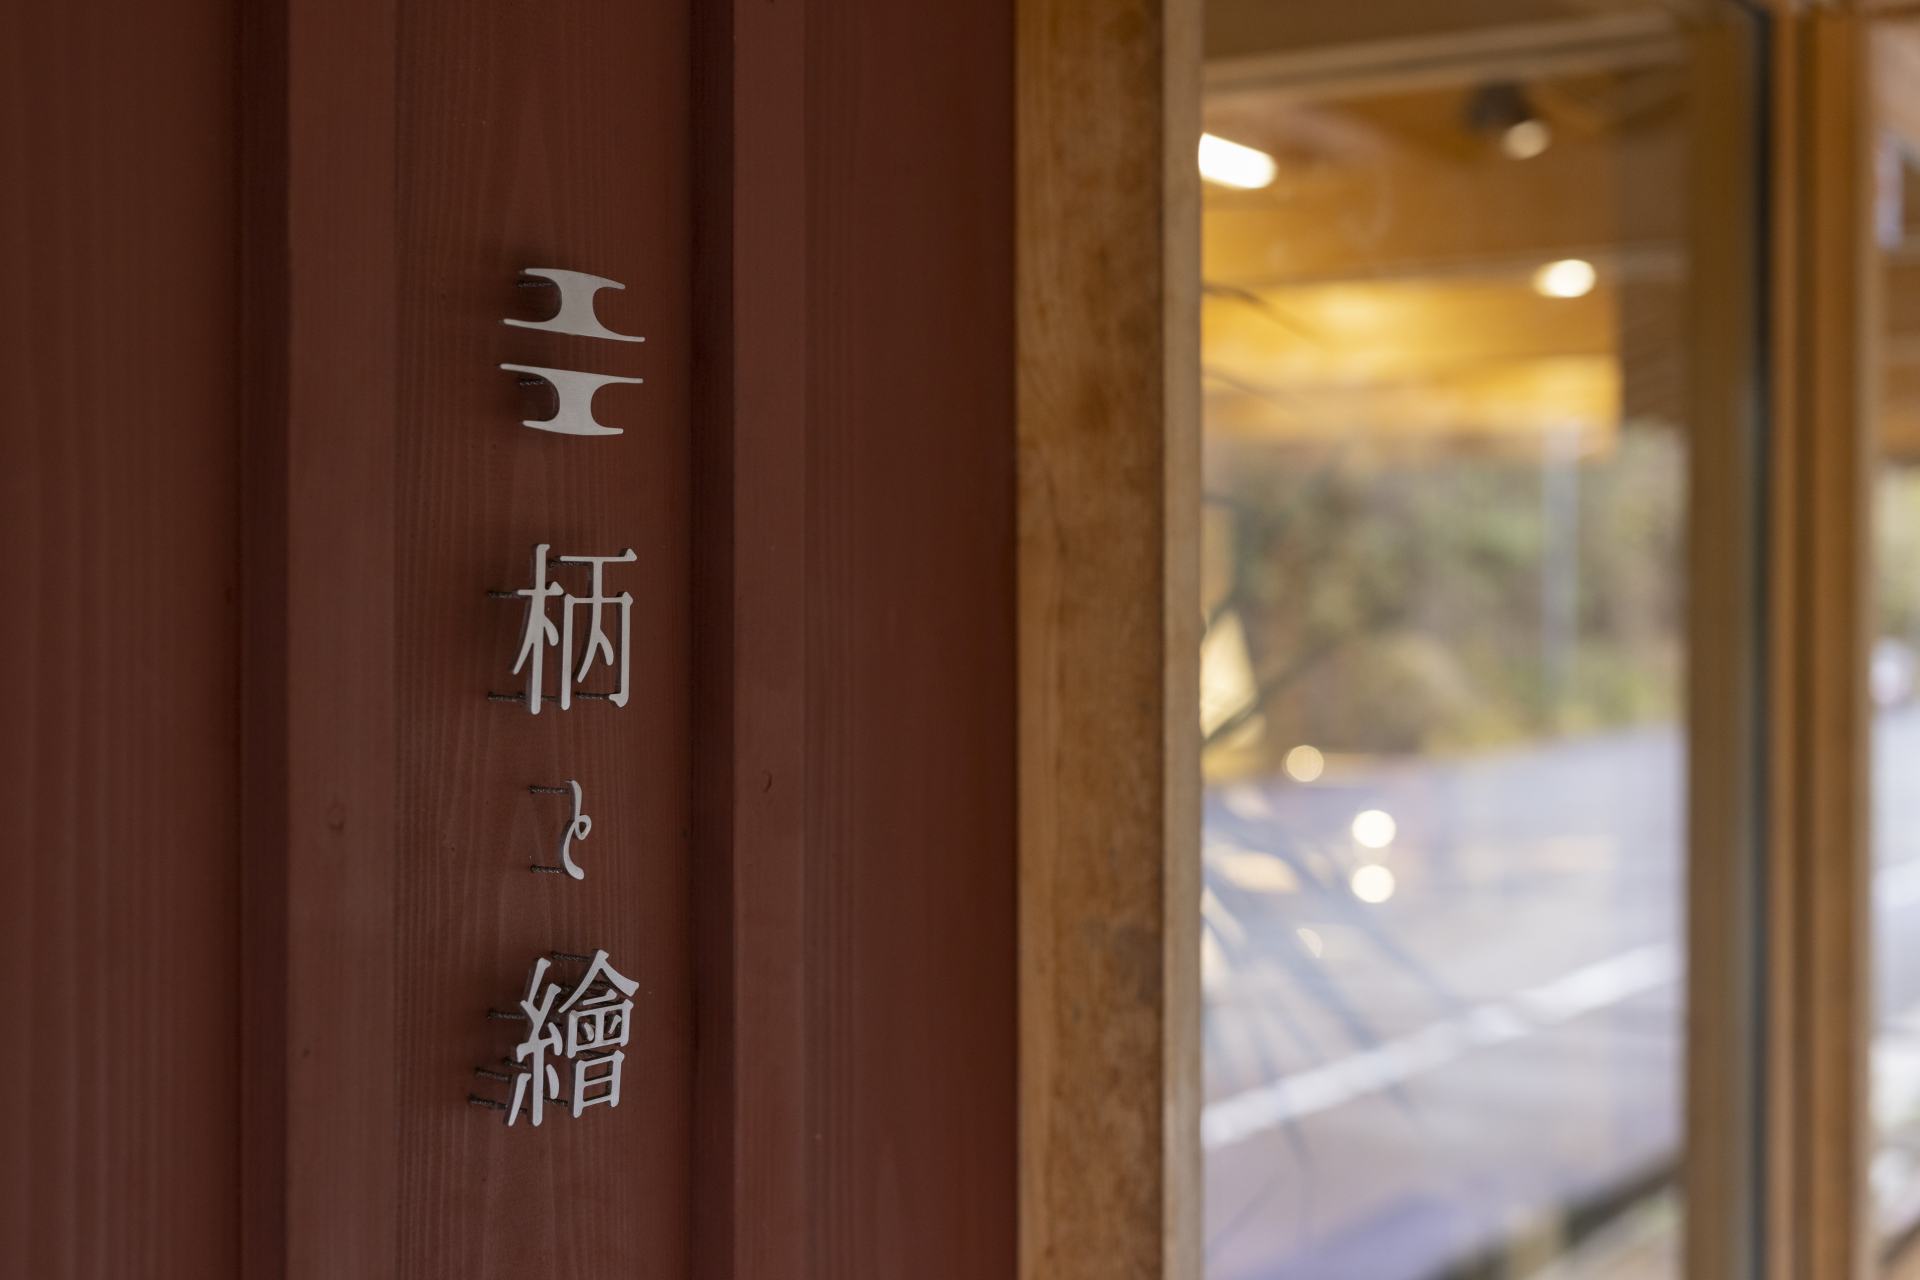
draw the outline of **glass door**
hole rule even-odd
[[[1689,857],[1690,661],[1690,484],[1704,404],[1721,391],[1703,385],[1700,186],[1690,178],[1712,136],[1696,24],[1676,6],[1510,0],[1472,5],[1327,5],[1215,0],[1207,14],[1203,213],[1203,953],[1207,1276],[1214,1278],[1653,1277],[1680,1274]],[[1741,191],[1734,216],[1758,216]]]

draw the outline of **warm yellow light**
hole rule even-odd
[[[1552,140],[1552,128],[1543,120],[1531,118],[1514,123],[1503,132],[1500,145],[1505,154],[1514,159],[1524,160],[1536,157],[1548,149]]]
[[[1202,134],[1198,150],[1198,163],[1201,176],[1208,181],[1224,186],[1247,190],[1266,188],[1274,181],[1277,169],[1274,159],[1264,152],[1209,134]]]
[[[1393,842],[1397,833],[1397,824],[1389,813],[1378,809],[1368,809],[1357,814],[1351,824],[1351,832],[1355,841],[1363,847],[1376,850],[1385,848]]]
[[[1310,783],[1321,777],[1324,770],[1324,755],[1312,745],[1302,744],[1290,749],[1283,760],[1284,769],[1290,777],[1299,782]]]
[[[1575,258],[1553,261],[1537,269],[1532,278],[1533,289],[1542,296],[1567,299],[1585,296],[1594,288],[1597,278],[1596,270],[1590,262]]]
[[[1390,869],[1380,864],[1365,864],[1355,869],[1350,878],[1350,887],[1355,897],[1366,903],[1373,904],[1383,903],[1392,897],[1396,888],[1396,880]]]

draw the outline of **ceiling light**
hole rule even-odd
[[[1491,140],[1510,159],[1527,160],[1542,154],[1552,142],[1552,129],[1536,107],[1526,89],[1517,82],[1497,81],[1482,84],[1468,93],[1464,103],[1464,124],[1469,133]]]
[[[1545,120],[1530,117],[1510,125],[1501,135],[1501,149],[1510,158],[1524,160],[1536,157],[1548,149],[1552,140],[1552,130]]]
[[[1597,274],[1593,265],[1585,259],[1569,258],[1548,263],[1536,270],[1532,278],[1532,287],[1541,296],[1567,299],[1583,297],[1592,291],[1597,281]]]
[[[1209,134],[1202,134],[1198,150],[1198,163],[1201,176],[1208,181],[1224,186],[1246,190],[1262,189],[1272,184],[1278,169],[1273,158],[1264,152]]]

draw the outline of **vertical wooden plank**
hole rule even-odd
[[[1822,9],[1782,15],[1776,87],[1777,261],[1773,350],[1781,374],[1770,520],[1773,648],[1770,657],[1771,894],[1768,906],[1768,1171],[1767,1274],[1782,1277],[1865,1277],[1873,1267],[1867,1232],[1868,852],[1866,789],[1870,764],[1865,676],[1869,644],[1872,425],[1864,373],[1872,366],[1869,112],[1863,22],[1857,13]]]
[[[82,4],[11,6],[0,52],[0,237],[10,248],[1,369],[13,400],[0,433],[0,538],[12,567],[0,662],[16,689],[0,746],[0,941],[11,1030],[8,1135],[0,1158],[0,1274],[48,1279],[236,1275],[238,1121],[235,1065],[239,844],[234,814],[236,615],[235,198],[236,136],[234,7],[225,0],[193,0],[164,9]]]
[[[701,209],[719,225],[701,230],[696,566],[702,1006],[699,1084],[702,1143],[696,1210],[701,1275],[1004,1275],[1014,1258],[1013,562],[1012,557],[1010,28],[996,6],[738,6],[705,28]]]
[[[1016,1061],[1013,251],[1011,6],[974,0],[858,0],[807,7],[806,386],[806,1079],[810,1275],[937,1279],[1007,1275],[1015,1268]]]
[[[1864,1277],[1872,1272],[1867,1187],[1870,867],[1866,798],[1870,767],[1866,665],[1870,646],[1872,418],[1866,380],[1874,339],[1868,297],[1872,283],[1870,97],[1862,18],[1824,9],[1803,17],[1804,150],[1798,167],[1805,206],[1798,276],[1805,316],[1800,353],[1803,387],[1788,478],[1798,488],[1792,550],[1798,632],[1793,654],[1797,754],[1791,776],[1799,785],[1791,884],[1798,965],[1791,978],[1798,1021],[1792,1036],[1797,1098],[1795,1119],[1799,1274],[1810,1277]]]
[[[805,807],[808,790],[806,756],[807,145],[806,4],[738,1],[694,7],[695,295],[693,487],[694,821],[695,937],[698,990],[695,1076],[694,1241],[696,1274],[714,1280],[786,1280],[807,1248]]]
[[[688,1260],[692,1006],[689,856],[689,86],[688,5],[598,0],[470,6],[453,0],[422,0],[399,11],[398,520],[389,555],[396,567],[399,836],[395,867],[399,1274],[477,1280],[490,1277],[686,1275]],[[526,1033],[525,1022],[487,1020],[487,1009],[515,1009],[537,957],[606,950],[615,969],[638,981],[618,1103],[573,1117],[555,1107],[540,1128],[468,1104],[469,1091],[506,1104],[513,1087],[474,1073],[499,1069]],[[629,617],[608,606],[608,633],[630,643],[630,699],[528,709],[487,695],[522,691],[528,675],[512,673],[526,618],[521,602],[487,596],[528,586],[533,547],[546,542],[554,556],[637,554],[605,570],[605,589],[634,597]],[[515,285],[528,266],[584,270],[625,284],[596,299],[602,321],[643,344],[558,335],[502,324],[552,314],[553,294]],[[522,389],[503,362],[645,379],[599,392],[594,411],[623,435],[587,439],[525,428],[553,404],[545,388]],[[532,864],[551,863],[568,807],[528,790],[579,780],[594,829],[577,851],[586,879],[533,873]],[[584,594],[587,571],[564,568],[552,576]],[[616,683],[602,663],[584,686],[607,693]],[[570,984],[583,970],[563,963],[549,980]],[[571,1066],[559,1062],[562,1094],[575,1092]]]
[[[1021,1274],[1029,1278],[1198,1276],[1198,901],[1197,286],[1198,4],[1145,0],[1118,6],[1071,0],[1023,0],[1018,6],[1018,273],[1021,836]]]
[[[264,1277],[392,1276],[396,1235],[394,1011],[399,959],[393,932],[396,797],[394,736],[395,154],[394,10],[389,0],[328,4],[291,0],[245,10],[242,49],[245,184],[242,203],[243,610],[241,816],[245,846],[242,1010],[244,1273]]]

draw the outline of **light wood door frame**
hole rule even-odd
[[[1871,765],[1866,675],[1872,635],[1870,532],[1875,429],[1866,373],[1873,367],[1870,103],[1863,9],[1782,2],[1741,5],[1764,25],[1762,75],[1732,89],[1748,56],[1707,30],[1698,72],[1703,118],[1695,171],[1695,451],[1691,501],[1689,980],[1685,1274],[1693,1280],[1866,1280],[1878,1266],[1868,1226],[1871,866],[1866,797]]]
[[[1770,387],[1773,400],[1767,547],[1768,625],[1766,768],[1768,882],[1765,951],[1762,1256],[1768,1280],[1863,1280],[1877,1269],[1869,1233],[1868,1130],[1870,855],[1866,805],[1870,760],[1866,669],[1871,640],[1870,533],[1874,429],[1865,371],[1872,367],[1871,162],[1865,16],[1851,8],[1779,6],[1773,20],[1769,212],[1771,216]]]
[[[1689,913],[1686,1274],[1699,1280],[1865,1278],[1875,1265],[1866,1225],[1869,861],[1866,818],[1872,413],[1865,378],[1873,334],[1864,6],[1729,1],[1701,6],[1693,33],[1700,112],[1693,207],[1695,442],[1690,496]]]
[[[1020,1275],[1026,1280],[1196,1280],[1200,1274],[1198,596],[1198,144],[1200,4],[1195,0],[1017,0],[1016,11],[1020,951]]]

